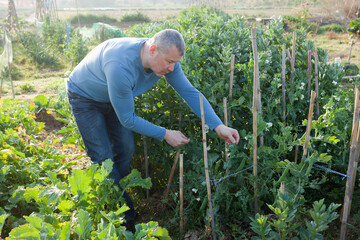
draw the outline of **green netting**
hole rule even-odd
[[[12,45],[10,37],[8,36],[6,32],[4,32],[3,49],[3,51],[1,55],[0,56],[0,68],[2,68],[6,67],[10,64],[12,63],[13,57]]]
[[[98,35],[104,35],[105,37],[112,38],[119,37],[123,37],[126,35],[124,35],[123,31],[118,28],[114,26],[108,25],[110,24],[100,23],[94,23],[92,27]]]
[[[102,23],[98,22],[100,23],[94,23],[92,27],[90,28],[91,29],[84,27],[80,29],[80,33],[83,37],[85,39],[91,39],[95,38],[98,39],[103,40],[111,38],[123,37],[125,36],[124,32],[120,29],[114,26],[109,25],[109,24]]]

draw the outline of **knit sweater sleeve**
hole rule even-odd
[[[104,69],[108,83],[108,89],[110,101],[122,125],[127,128],[138,133],[161,140],[164,138],[166,130],[165,128],[155,125],[144,119],[136,115],[135,112],[133,90],[133,83],[131,73],[129,73],[125,70],[120,67],[122,66],[115,62],[107,63]]]
[[[186,102],[195,114],[199,117],[201,117],[200,103],[199,98],[200,93],[189,81],[186,77],[179,63],[176,63],[175,67],[173,72],[167,74],[165,77],[168,82],[179,94]],[[205,123],[213,130],[222,123],[222,122],[213,109],[207,99],[203,95],[203,101],[205,117]]]

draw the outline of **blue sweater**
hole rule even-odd
[[[127,128],[138,133],[161,140],[165,137],[166,128],[155,125],[136,115],[134,105],[134,97],[140,95],[150,89],[160,78],[152,72],[146,72],[141,62],[140,55],[140,51],[142,44],[148,39],[140,38],[118,38],[108,40],[102,43],[93,49],[75,68],[69,77],[67,85],[69,91],[76,93],[84,97],[98,102],[111,103],[122,125]],[[197,115],[200,116],[199,90],[195,89],[185,76],[179,62],[175,64],[174,72],[170,72],[164,76],[166,80],[180,95]],[[204,96],[204,102],[205,122],[212,130],[222,123]]]

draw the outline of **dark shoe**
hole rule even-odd
[[[136,232],[134,220],[130,220],[126,222],[125,225],[126,230],[131,232],[134,233]]]

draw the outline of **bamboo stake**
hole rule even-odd
[[[257,52],[256,43],[254,39],[255,38],[256,40],[255,30],[253,27],[252,32],[252,40],[253,38],[252,44],[254,55],[254,69],[253,92],[253,166],[253,174],[255,179],[254,184],[254,209],[255,215],[258,211],[258,204],[257,191],[258,193],[257,186],[257,180],[256,182],[257,174],[257,118],[258,100],[257,102],[258,94],[258,81],[255,80],[257,76],[256,70],[257,56]]]
[[[282,181],[280,187],[280,192],[283,194],[285,194],[285,183],[286,182]]]
[[[352,197],[356,179],[356,174],[359,157],[360,132],[359,123],[360,99],[359,100],[360,94],[358,89],[356,86],[355,91],[355,101],[353,121],[353,125],[351,139],[350,144],[351,142],[349,161],[348,166],[347,175],[352,177],[348,177],[346,183],[346,187],[342,212],[341,219],[341,225],[340,240],[345,240],[346,236],[347,223],[351,208]]]
[[[170,190],[172,181],[175,171],[179,157],[180,153],[181,153],[180,150],[178,150],[175,157],[171,171],[168,181],[166,190],[164,191],[163,198],[167,200],[168,199],[168,195]],[[182,115],[183,114],[179,113],[179,130],[182,131],[181,122],[182,124]]]
[[[257,112],[260,116],[262,111],[261,108],[261,92],[260,88],[259,69],[259,64],[257,48],[256,39],[256,35],[255,28],[253,28],[252,33],[252,43],[254,59],[254,81],[256,81],[256,87],[257,95],[256,93],[257,108]],[[259,138],[260,146],[263,146],[264,144],[264,135],[262,131],[259,135]]]
[[[183,154],[180,154],[180,162],[179,166],[180,172],[179,184],[180,188],[180,233],[182,233],[184,232],[184,228],[183,211],[183,204],[184,200],[183,191]]]
[[[0,91],[0,100],[2,96],[2,94],[3,80],[3,79],[4,78],[1,78]]]
[[[317,99],[316,100],[317,113],[317,117],[319,117],[320,113],[319,112],[319,89],[318,72],[318,59],[317,46],[315,46],[315,54],[314,52],[315,60],[315,87]]]
[[[12,79],[11,72],[12,68],[12,64],[10,63],[8,64],[9,70],[9,78],[11,83],[12,91],[13,99],[15,99],[14,85]]]
[[[350,45],[349,53],[348,57],[348,61],[350,64],[351,55],[353,46],[355,45],[355,41],[353,40],[351,40]]]
[[[285,122],[286,108],[286,91],[285,72],[286,62],[285,64],[286,58],[286,44],[283,44],[282,55],[282,105],[283,103],[282,116],[282,117]]]
[[[205,124],[205,115],[203,105],[203,98],[201,94],[199,96],[200,100],[201,116],[202,126],[203,144],[204,160],[205,172],[207,187],[208,200],[210,216],[212,227],[212,235],[214,240],[216,240],[215,227],[214,216],[212,204],[211,195],[210,181],[209,174],[208,166],[207,149],[206,137]]]
[[[294,81],[295,67],[295,55],[296,39],[296,32],[293,32],[293,43],[292,48],[291,63],[291,83],[295,82]]]
[[[297,144],[295,147],[295,158],[294,162],[297,163],[298,153],[299,146]]]
[[[306,158],[308,150],[309,141],[311,129],[311,127],[313,116],[313,108],[315,100],[316,94],[314,91],[311,91],[310,107],[309,109],[307,125],[304,146],[303,158]]]
[[[309,50],[308,53],[308,76],[307,74],[308,78],[308,96],[310,96],[311,80],[311,68],[312,70],[311,61],[311,50]]]
[[[228,126],[227,108],[227,101],[226,97],[223,98],[224,114],[224,122],[225,126]],[[228,159],[228,152],[227,147],[228,149],[228,143],[225,142],[225,161],[229,160]],[[228,167],[226,170],[227,171],[229,171]]]
[[[168,196],[170,189],[172,181],[175,171],[178,161],[180,153],[180,149],[179,151],[177,151],[173,164],[170,175],[168,181],[166,190],[164,192],[163,197],[164,199],[168,199]]]
[[[145,135],[143,139],[144,147],[144,151],[145,167],[145,173],[147,179],[149,176],[149,163],[148,158],[147,147],[146,138]],[[149,192],[148,188],[146,191],[146,198],[148,199],[150,195]]]
[[[231,104],[232,98],[233,82],[234,69],[235,59],[235,55],[233,54],[231,54],[231,58],[230,71],[229,90],[229,100]],[[231,108],[229,108],[229,118],[231,118]]]

